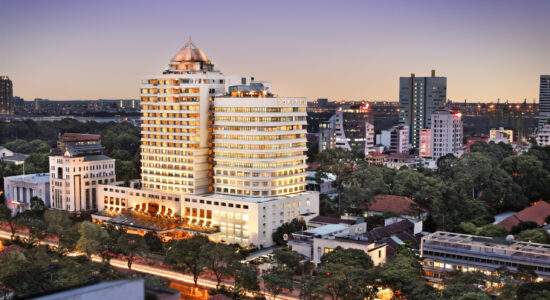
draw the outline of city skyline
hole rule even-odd
[[[4,42],[0,50],[0,74],[9,76],[13,83],[15,95],[26,99],[47,98],[52,100],[114,98],[139,98],[139,81],[149,74],[155,74],[166,66],[167,59],[179,50],[190,36],[225,75],[250,75],[259,80],[268,79],[281,96],[302,96],[311,101],[321,97],[336,100],[377,100],[398,101],[400,76],[429,76],[430,70],[435,69],[438,75],[448,77],[447,98],[457,102],[497,101],[520,102],[538,100],[540,75],[550,73],[550,36],[544,32],[550,25],[550,2],[534,1],[517,2],[505,1],[442,3],[431,1],[416,3],[401,2],[383,3],[349,1],[339,5],[322,2],[309,3],[255,4],[245,1],[232,4],[222,2],[203,4],[166,1],[162,6],[147,2],[116,2],[73,3],[66,1],[51,1],[44,3],[20,1],[4,3],[0,18],[0,32]],[[193,13],[203,10],[204,14]]]

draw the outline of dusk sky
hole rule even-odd
[[[312,100],[321,97],[337,100],[398,100],[398,82],[400,76],[428,76],[431,69],[448,78],[447,97],[454,101],[494,101],[498,98],[515,102],[538,99],[539,75],[550,74],[550,1],[344,1],[96,1],[14,1],[0,0],[0,75],[8,75],[14,83],[14,95],[30,100],[39,97],[53,100],[139,98],[140,78],[161,73],[171,59],[191,36],[195,43],[215,64],[215,68],[226,74],[249,74],[257,79],[271,81],[275,92],[281,96],[303,96]]]

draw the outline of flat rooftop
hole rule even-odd
[[[423,244],[439,246],[449,248],[453,248],[477,252],[481,252],[485,254],[496,254],[516,257],[520,257],[546,260],[550,262],[550,245],[544,244],[526,242],[513,240],[497,237],[487,237],[456,233],[438,231],[423,237]]]
[[[6,177],[5,176],[5,180],[15,181],[19,181],[37,183],[46,183],[50,182],[50,174],[48,173],[37,173],[35,174],[29,174]]]

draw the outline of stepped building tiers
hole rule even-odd
[[[147,77],[142,83],[142,189],[128,188],[104,185],[98,191],[99,211],[94,220],[146,231],[154,230],[167,236],[175,237],[200,232],[215,241],[267,247],[273,244],[271,234],[282,224],[295,218],[307,220],[318,215],[319,207],[318,192],[306,191],[306,112],[307,100],[303,98],[281,98],[273,96],[270,83],[254,81],[252,77],[225,76],[216,69],[204,53],[189,41],[172,60],[162,75]]]
[[[72,212],[88,211],[97,209],[97,187],[101,184],[114,184],[115,180],[115,160],[102,154],[103,150],[99,139],[99,135],[89,134],[80,134],[66,133],[60,136],[57,149],[52,149],[53,156],[49,156],[51,197],[50,202],[51,208],[65,210]]]

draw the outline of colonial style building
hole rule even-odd
[[[49,156],[51,199],[50,208],[66,210],[70,212],[88,211],[97,209],[97,187],[101,184],[115,183],[115,160],[102,154],[102,149],[98,135],[80,134],[67,133],[60,136],[58,143],[59,147],[53,150],[54,153],[59,155]]]

